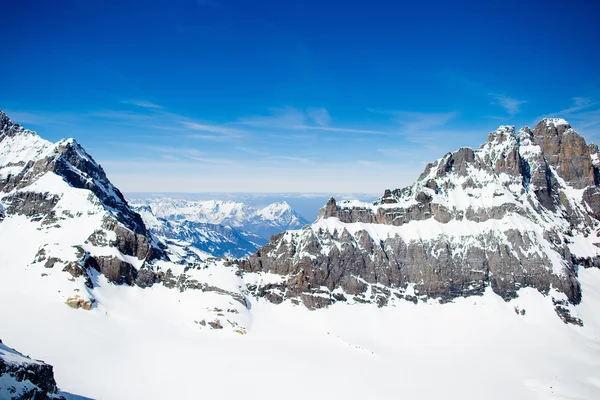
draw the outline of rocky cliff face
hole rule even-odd
[[[514,298],[521,287],[533,287],[544,293],[551,293],[557,302],[579,303],[582,295],[577,279],[577,268],[600,265],[600,241],[598,237],[600,197],[598,182],[598,148],[585,142],[565,120],[546,119],[539,122],[534,129],[524,128],[516,132],[513,127],[503,126],[491,134],[479,149],[462,148],[428,165],[414,184],[403,189],[387,190],[379,200],[371,204],[352,201],[339,203],[332,199],[321,209],[318,220],[310,226],[278,235],[254,256],[235,262],[245,271],[265,271],[285,276],[281,284],[253,288],[275,302],[288,298],[300,300],[310,307],[322,307],[337,301],[373,302],[383,305],[395,297],[413,300],[439,299],[447,302],[459,296],[482,294],[488,286],[505,299]]]
[[[60,395],[54,378],[53,367],[41,361],[34,360],[6,346],[0,341],[0,398],[5,399],[41,400],[46,399],[66,399]]]

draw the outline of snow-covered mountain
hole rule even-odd
[[[263,238],[250,232],[224,225],[214,224],[189,220],[184,218],[164,218],[155,216],[150,205],[138,205],[134,204],[133,208],[141,215],[149,231],[167,245],[169,251],[170,259],[175,262],[184,263],[200,262],[210,257],[242,257],[254,253],[268,241]]]
[[[192,201],[180,199],[164,198],[149,198],[140,200],[131,200],[137,205],[147,205],[156,217],[172,221],[179,221],[184,220],[190,222],[227,226],[259,236],[268,241],[272,235],[291,229],[298,229],[309,223],[290,207],[285,201],[273,203],[263,208],[257,208],[238,201],[222,201],[218,200],[198,201]]]
[[[285,202],[273,203],[264,208],[255,208],[241,202],[212,200],[206,201],[192,201],[177,199],[152,197],[145,199],[132,199],[132,208],[140,214],[150,232],[167,245],[173,261],[184,262],[198,262],[209,257],[241,257],[254,253],[267,242],[271,235],[290,229],[296,229],[308,223]]]
[[[253,256],[243,260],[219,259],[187,264],[189,247],[164,242],[152,231],[155,217],[161,223],[177,221],[154,213],[142,219],[107,178],[99,164],[73,139],[53,144],[13,123],[0,111],[0,288],[0,332],[5,342],[54,366],[56,381],[63,390],[95,398],[264,398],[265,393],[284,393],[288,399],[305,399],[308,392],[321,398],[384,399],[398,396],[424,399],[457,398],[465,399],[550,398],[594,399],[600,397],[600,317],[600,272],[596,242],[599,220],[597,147],[589,145],[562,120],[543,120],[534,130],[500,127],[479,150],[461,149],[430,164],[414,185],[387,192],[374,204],[329,201],[314,224],[279,234]],[[182,214],[177,227],[191,237],[197,233],[184,222],[215,223]],[[300,383],[310,382],[304,390],[290,390]]]

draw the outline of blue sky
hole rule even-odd
[[[74,136],[102,164],[111,179],[124,191],[233,192],[381,192],[386,188],[402,187],[416,178],[426,163],[462,146],[478,147],[499,124],[531,125],[544,116],[563,116],[589,140],[597,141],[600,134],[600,26],[597,22],[600,7],[592,1],[501,2],[283,1],[182,0],[145,2],[89,0],[24,1],[3,4],[0,107],[15,120],[51,141]]]

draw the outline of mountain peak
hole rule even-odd
[[[0,126],[4,126],[6,125],[13,124],[9,117],[7,115],[4,111],[0,109]]]
[[[551,135],[561,136],[565,132],[570,129],[571,129],[571,125],[565,120],[561,118],[544,118],[536,125],[533,131],[534,136],[545,135]]]
[[[274,202],[263,208],[263,210],[278,210],[282,211],[291,210],[291,206],[285,201],[281,201],[279,202]]]
[[[35,132],[24,128],[19,124],[12,121],[5,112],[0,109],[0,139],[4,136],[14,136],[17,134],[25,134],[37,136]]]

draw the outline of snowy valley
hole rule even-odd
[[[479,149],[462,148],[431,163],[412,186],[388,191],[374,203],[329,200],[313,223],[304,220],[288,205],[280,202],[262,209],[231,201],[195,201],[160,198],[126,200],[89,153],[73,139],[51,143],[13,122],[0,110],[0,303],[0,398],[26,396],[36,390],[48,398],[93,398],[104,399],[216,397],[254,399],[281,395],[291,399],[315,398],[386,399],[393,397],[429,399],[592,399],[600,397],[600,230],[600,170],[598,146],[586,143],[564,119],[544,119],[534,129],[503,126],[490,134]],[[46,365],[26,358],[20,352],[53,366],[54,370],[35,366],[29,373],[17,372],[23,365]]]

